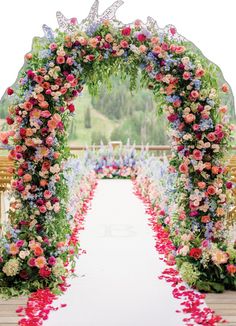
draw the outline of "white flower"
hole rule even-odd
[[[55,164],[55,165],[50,167],[50,172],[56,174],[56,173],[60,172],[60,168],[59,164]]]
[[[22,250],[19,252],[19,256],[21,259],[25,259],[28,255],[29,256],[30,253],[29,250]]]

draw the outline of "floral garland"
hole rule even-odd
[[[149,224],[155,233],[156,249],[160,255],[164,255],[164,262],[171,267],[165,269],[159,279],[163,279],[170,284],[173,289],[172,291],[173,297],[179,300],[182,300],[182,311],[176,310],[177,314],[181,312],[190,316],[184,318],[183,321],[187,326],[197,324],[205,326],[216,326],[219,322],[223,323],[227,322],[220,315],[216,315],[214,311],[205,305],[205,295],[186,287],[185,281],[181,277],[176,269],[172,266],[176,263],[172,256],[170,260],[170,254],[174,249],[175,247],[171,240],[169,231],[167,231],[159,221],[157,213],[148,194],[149,188],[144,196],[143,193],[143,187],[136,181],[134,181],[134,191],[137,197],[138,197],[143,201],[146,206],[146,213],[150,215]]]
[[[171,128],[173,154],[170,171],[178,175],[175,186],[177,208],[175,215],[182,229],[191,229],[196,226],[199,234],[189,240],[191,254],[178,259],[179,269],[184,262],[196,262],[202,255],[202,241],[206,240],[206,246],[212,243],[219,247],[215,261],[220,263],[201,266],[202,276],[215,273],[215,277],[230,273],[226,287],[235,289],[235,267],[231,264],[228,271],[219,272],[228,257],[222,235],[222,219],[225,213],[226,190],[232,186],[227,180],[227,176],[222,159],[229,147],[231,128],[225,116],[227,108],[221,101],[224,92],[228,92],[229,88],[226,84],[219,88],[218,79],[218,70],[186,41],[175,37],[176,30],[171,28],[161,33],[149,30],[139,20],[133,25],[118,28],[104,18],[94,25],[88,26],[86,32],[81,32],[75,20],[71,21],[73,32],[56,30],[46,38],[35,38],[32,51],[25,56],[25,65],[21,71],[17,86],[6,91],[13,99],[6,121],[15,133],[9,137],[13,147],[8,157],[14,161],[12,188],[12,198],[9,215],[13,225],[1,241],[0,262],[0,294],[7,296],[26,294],[41,288],[48,288],[57,291],[65,265],[75,255],[69,255],[71,251],[76,253],[78,249],[66,241],[71,232],[70,218],[67,213],[67,207],[69,191],[64,174],[63,163],[70,155],[67,145],[67,126],[75,108],[72,102],[81,92],[85,83],[94,94],[99,82],[108,80],[111,74],[120,71],[123,76],[130,75],[131,89],[135,88],[138,74],[140,69],[142,86],[151,89],[156,97],[161,96],[166,103],[163,107]],[[52,273],[54,269],[61,270],[59,274]]]
[[[43,321],[48,319],[48,317],[51,311],[57,311],[59,307],[54,306],[53,303],[57,299],[57,295],[48,288],[44,289],[40,289],[35,292],[31,293],[28,298],[26,307],[19,306],[16,311],[19,317],[24,317],[17,322],[21,326],[29,326],[42,325]],[[70,207],[73,203],[74,218],[73,223],[73,229],[70,238],[70,242],[73,242],[75,246],[79,241],[79,236],[80,232],[84,229],[84,221],[91,202],[93,198],[97,183],[96,176],[94,173],[91,173],[87,176],[82,178],[79,187],[76,192],[71,198],[70,203]],[[60,292],[64,293],[70,285],[67,284],[67,280],[63,274],[62,277],[61,284],[59,284]],[[70,265],[70,272],[74,274],[74,266]],[[79,255],[83,254],[85,250],[79,249]],[[75,164],[79,161],[75,160],[71,165],[75,168],[74,164]],[[61,303],[60,308],[63,308],[67,305]],[[73,251],[69,254],[74,255]]]
[[[164,227],[173,246],[169,249],[167,258],[169,263],[177,264],[182,279],[191,286],[206,292],[221,292],[226,288],[235,289],[236,275],[236,242],[230,238],[230,234],[226,229],[226,223],[222,220],[221,224],[213,230],[212,237],[218,240],[210,242],[207,236],[199,238],[199,229],[190,227],[184,210],[178,215],[178,207],[176,201],[175,186],[177,174],[170,173],[171,166],[166,158],[162,160],[152,157],[142,163],[137,173],[136,184],[140,194],[147,200],[151,207],[152,215],[155,214],[156,223]],[[192,246],[192,240],[198,241],[198,248]],[[221,236],[220,240],[216,237]]]
[[[87,151],[85,154],[85,164],[90,164],[94,170],[97,175],[98,179],[134,179],[136,176],[138,167],[141,161],[145,160],[148,156],[148,148],[143,148],[138,154],[135,149],[135,146],[131,146],[128,142],[126,146],[121,146],[117,149],[113,149],[112,145],[108,146],[102,145],[99,151]]]

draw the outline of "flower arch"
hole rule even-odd
[[[100,16],[97,12],[99,2],[95,1],[88,18],[79,25],[76,19],[66,19],[61,13],[57,13],[59,28],[55,31],[44,25],[45,38],[34,38],[32,51],[25,56],[25,64],[21,70],[16,85],[6,91],[12,101],[6,121],[12,127],[3,140],[6,145],[9,141],[13,146],[8,157],[14,161],[13,178],[11,185],[13,199],[11,203],[9,215],[13,225],[2,240],[0,267],[0,292],[6,296],[32,292],[40,288],[48,287],[54,289],[61,283],[66,274],[66,266],[73,261],[78,250],[78,244],[71,240],[72,230],[67,210],[68,190],[62,166],[70,155],[67,143],[67,127],[75,109],[73,101],[82,91],[85,83],[93,94],[99,82],[108,80],[110,75],[119,72],[124,78],[129,75],[131,88],[135,88],[137,77],[140,70],[142,86],[151,89],[156,97],[163,97],[163,109],[169,122],[172,140],[172,154],[169,171],[177,175],[175,190],[178,207],[173,216],[179,226],[180,233],[194,227],[198,228],[197,237],[187,239],[191,249],[189,255],[181,255],[177,261],[179,266],[184,262],[190,262],[199,272],[198,276],[200,281],[206,280],[209,273],[215,273],[215,283],[222,283],[223,274],[225,287],[234,289],[236,285],[235,248],[227,249],[222,220],[226,209],[226,190],[232,186],[228,179],[223,159],[229,148],[231,128],[226,116],[227,108],[223,100],[228,101],[225,94],[230,91],[229,87],[224,81],[219,68],[210,62],[189,42],[178,34],[173,26],[169,25],[164,29],[160,29],[152,18],[148,18],[147,25],[138,20],[133,24],[123,25],[114,18],[115,12],[123,1],[118,1]],[[215,249],[215,258],[208,257],[206,266],[201,263],[202,247],[212,245]],[[178,249],[183,248],[186,239],[182,239],[183,243],[174,243]],[[214,283],[210,290],[218,290]]]

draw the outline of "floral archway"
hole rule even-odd
[[[165,226],[169,231],[175,247],[176,262],[179,268],[185,263],[186,271],[189,267],[196,280],[188,283],[202,290],[221,291],[222,287],[236,289],[236,251],[233,245],[229,246],[225,238],[223,220],[227,207],[227,188],[231,188],[224,162],[224,156],[230,148],[231,127],[226,115],[227,107],[222,100],[227,100],[225,95],[230,89],[226,83],[221,84],[223,78],[218,68],[210,62],[189,42],[178,34],[172,25],[161,30],[150,16],[146,24],[138,20],[134,24],[124,25],[114,19],[115,11],[123,3],[119,0],[99,17],[97,13],[98,4],[96,0],[88,17],[79,25],[76,19],[66,19],[61,13],[57,13],[59,28],[55,31],[44,25],[45,38],[34,38],[32,51],[25,56],[25,62],[16,85],[6,91],[12,100],[7,121],[11,128],[2,141],[13,145],[8,157],[14,161],[13,178],[11,185],[13,199],[10,208],[11,226],[1,241],[0,279],[0,294],[7,296],[25,294],[47,287],[60,292],[60,287],[78,253],[78,245],[74,232],[73,216],[68,211],[68,195],[69,191],[62,164],[71,156],[67,143],[67,127],[75,109],[72,101],[82,92],[84,84],[94,94],[99,83],[107,81],[112,74],[119,72],[124,77],[129,76],[131,88],[135,88],[138,74],[140,73],[142,86],[151,89],[156,97],[164,99],[163,110],[169,122],[172,144],[172,156],[170,163],[169,172],[176,175],[174,198],[178,206],[171,217],[173,224],[165,224],[164,218],[165,212],[159,212]]]

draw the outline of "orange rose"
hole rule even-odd
[[[205,169],[210,170],[211,168],[211,163],[210,162],[206,162],[204,163]]]
[[[201,217],[201,221],[202,223],[206,223],[210,222],[211,219],[209,215],[206,215]]]
[[[34,249],[34,255],[37,256],[41,256],[43,254],[43,250],[40,246],[36,246]]]
[[[213,166],[212,169],[211,169],[213,174],[218,174],[219,172],[219,168],[217,166]]]

